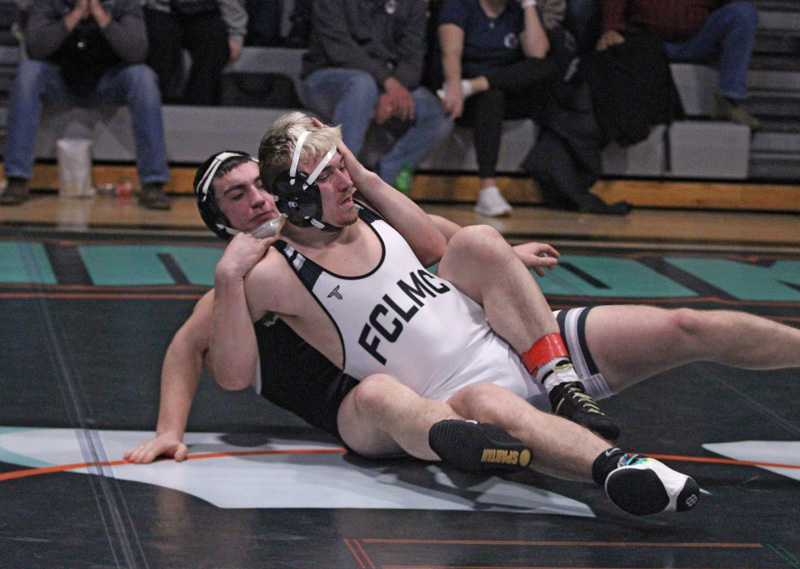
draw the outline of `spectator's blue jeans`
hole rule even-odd
[[[335,125],[341,125],[343,141],[357,157],[361,151],[381,92],[373,77],[367,73],[359,70],[336,68],[324,68],[314,72],[303,81],[303,104]],[[399,138],[388,153],[380,159],[378,168],[381,179],[394,186],[397,172],[402,164],[406,162],[413,171],[429,152],[442,143],[452,131],[453,124],[443,112],[439,99],[423,86],[412,91],[415,108],[415,120],[407,124]]]
[[[719,73],[719,94],[732,99],[742,100],[747,96],[746,77],[755,40],[758,17],[757,7],[750,1],[738,1],[723,6],[713,12],[697,34],[687,41],[665,44],[668,59],[675,62],[718,63]]]
[[[97,87],[86,98],[77,96],[69,91],[62,78],[59,67],[51,63],[32,60],[23,60],[18,67],[10,98],[7,117],[7,144],[4,163],[4,173],[6,177],[31,179],[34,159],[36,134],[43,105],[67,107],[73,106],[126,105],[130,109],[137,156],[137,170],[140,183],[157,182],[168,183],[169,173],[164,138],[161,98],[155,73],[148,66],[141,64],[112,68],[103,75]]]

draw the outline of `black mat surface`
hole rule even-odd
[[[598,517],[592,519],[560,515],[451,511],[344,509],[222,509],[177,490],[101,476],[62,472],[0,481],[0,565],[4,568],[321,568],[338,569],[443,567],[474,568],[590,567],[601,568],[800,568],[800,481],[755,466],[670,461],[695,478],[706,492],[699,507],[688,514],[632,518],[614,509],[598,487],[561,481],[533,474],[514,479],[587,503]],[[159,257],[176,282],[157,286],[97,286],[92,283],[75,248],[92,244],[173,245],[219,248],[215,240],[13,232],[0,233],[0,243],[42,243],[57,280],[53,283],[0,282],[0,342],[2,346],[0,427],[153,430],[156,424],[160,365],[167,344],[206,287],[193,283],[165,257]],[[684,457],[716,458],[702,444],[735,441],[800,441],[800,371],[744,372],[710,364],[694,364],[652,379],[606,402],[604,407],[625,429],[619,446],[639,452]],[[800,267],[800,257],[745,252],[649,251],[594,249],[561,249],[567,264],[571,256],[633,259],[693,292],[690,297],[588,298],[576,293],[549,296],[554,308],[598,302],[645,302],[666,306],[689,305],[696,308],[734,308],[768,316],[796,326],[800,320],[800,301],[739,298],[663,260],[669,258],[725,259],[767,269],[779,262]],[[259,434],[280,432],[316,436],[303,422],[246,392],[226,393],[204,376],[188,430]],[[380,469],[394,473],[406,484],[426,486],[430,473],[422,462],[402,459],[377,462],[347,457],[353,469]],[[594,286],[605,286],[603,271],[590,275],[578,262],[569,272]],[[788,269],[775,278],[791,291],[800,291],[800,278],[792,282]],[[444,469],[454,481],[469,486],[475,479]],[[0,475],[25,469],[18,464],[0,463]]]

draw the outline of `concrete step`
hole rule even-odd
[[[782,56],[796,59],[799,52],[800,54],[800,35],[788,35],[784,33],[768,32],[758,32],[753,50],[754,59],[757,61],[760,56]]]
[[[786,183],[793,184],[800,180],[800,156],[796,155],[792,156],[788,155],[783,157],[763,156],[757,154],[753,154],[750,159],[749,168],[749,179],[754,182],[759,182]]]
[[[800,4],[798,4],[797,0],[754,0],[756,5],[760,11],[800,11]]]
[[[795,123],[800,115],[800,100],[793,96],[780,93],[769,94],[759,93],[749,97],[746,102],[746,108],[752,113],[762,118],[770,118],[778,120],[787,120]]]
[[[763,32],[767,31],[784,33],[790,35],[800,35],[800,12],[797,8],[789,9],[782,7],[775,9],[767,9],[759,7],[759,19],[758,28],[759,32]]]
[[[781,93],[792,94],[796,96],[800,96],[800,68],[796,69],[775,69],[774,67],[766,68],[755,67],[748,72],[747,79],[747,83],[751,97],[763,93]],[[781,58],[780,63],[784,63],[788,66],[796,66],[798,62],[790,62],[785,58]],[[778,65],[779,61],[772,62]]]

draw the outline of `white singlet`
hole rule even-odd
[[[283,253],[301,280],[327,313],[336,327],[342,341],[345,372],[359,380],[376,373],[388,374],[424,397],[445,401],[466,385],[482,382],[503,386],[527,400],[546,398],[543,388],[532,380],[516,352],[489,327],[482,307],[460,292],[452,284],[425,270],[401,235],[373,212],[362,207],[359,215],[375,232],[381,243],[383,254],[377,268],[360,277],[345,277],[334,274],[307,259],[284,241],[275,242],[276,248]]]

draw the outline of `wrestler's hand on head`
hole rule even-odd
[[[337,149],[344,161],[345,166],[352,181],[356,188],[361,188],[363,183],[371,177],[377,177],[377,174],[371,171],[364,166],[360,162],[341,139],[337,143]]]
[[[239,233],[233,237],[224,252],[215,270],[215,278],[226,278],[243,280],[247,274],[264,256],[271,245],[277,240],[278,236],[271,237],[264,239],[259,239],[247,233]]]
[[[362,186],[360,185],[370,178],[379,178],[376,173],[371,171],[361,164],[355,156],[349,149],[344,142],[340,139],[337,144],[337,150],[342,157],[351,180],[357,189]],[[323,128],[327,126],[316,118],[311,117],[311,121],[313,125],[319,128]]]
[[[557,259],[560,255],[556,249],[547,244],[533,242],[529,242],[512,247],[514,251],[526,267],[535,271],[539,276],[544,277],[546,273],[545,269],[553,269],[558,263]]]
[[[174,434],[170,433],[162,433],[130,449],[125,453],[124,458],[126,461],[137,464],[147,464],[152,462],[160,456],[172,458],[179,462],[185,460],[188,454],[188,446],[182,442],[181,438]]]

